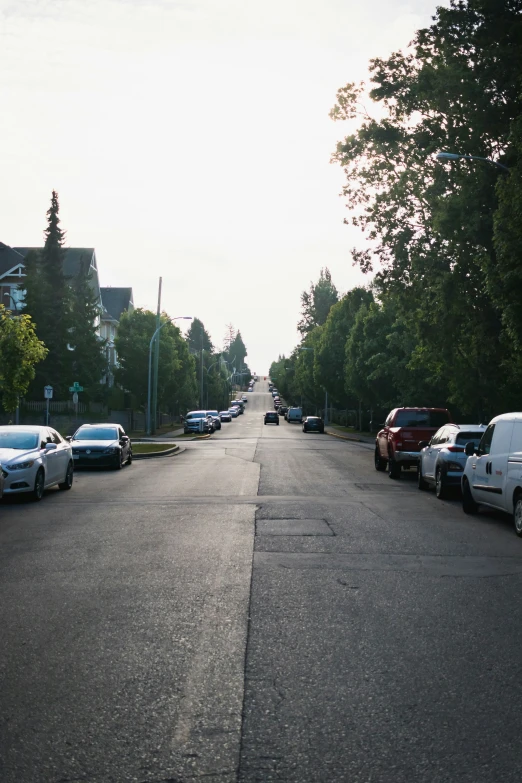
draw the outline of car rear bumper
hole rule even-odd
[[[404,462],[409,463],[418,463],[420,459],[420,452],[402,451],[396,451],[394,454],[394,458],[396,462],[400,463]]]

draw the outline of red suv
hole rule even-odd
[[[387,466],[390,478],[400,478],[401,468],[405,469],[418,465],[420,456],[420,441],[429,441],[439,428],[452,421],[451,415],[447,409],[437,408],[403,408],[393,409],[389,414],[383,427],[376,436],[375,455],[375,468],[379,471],[385,471]]]

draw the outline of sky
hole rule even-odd
[[[272,361],[296,346],[301,292],[319,277],[321,267],[328,266],[341,293],[368,281],[352,265],[350,249],[365,246],[360,231],[342,222],[349,215],[340,196],[344,172],[329,160],[336,144],[349,130],[328,118],[338,89],[348,82],[367,78],[368,60],[407,47],[416,30],[429,24],[437,0],[102,0],[0,0],[0,241],[12,246],[41,245],[52,189],[58,190],[62,225],[67,233],[67,247],[95,247],[102,286],[132,286],[135,306],[156,310],[158,278],[163,277],[162,307],[170,316],[191,315],[202,319],[216,347],[221,349],[227,323],[240,330],[247,348],[249,368],[264,376]]]

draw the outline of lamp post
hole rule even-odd
[[[448,152],[441,152],[435,155],[435,160],[458,160],[462,159],[467,160],[473,160],[490,163],[504,171],[509,171],[508,167],[492,159],[480,156],[463,154]]]
[[[194,318],[190,316],[181,316],[179,317],[169,318],[157,327],[150,341],[149,350],[148,377],[148,393],[147,416],[147,435],[151,434],[152,417],[151,414],[151,395],[152,373],[152,349],[154,342],[160,331],[167,323],[172,323],[176,320],[191,320]],[[159,340],[158,338],[157,354],[159,357]]]

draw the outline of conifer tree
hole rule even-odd
[[[82,261],[78,274],[71,283],[71,325],[69,333],[69,369],[70,382],[77,380],[83,386],[93,391],[92,387],[99,384],[107,366],[106,347],[106,341],[100,339],[94,328],[101,314],[98,299],[90,283],[92,275],[89,270],[87,261]]]

